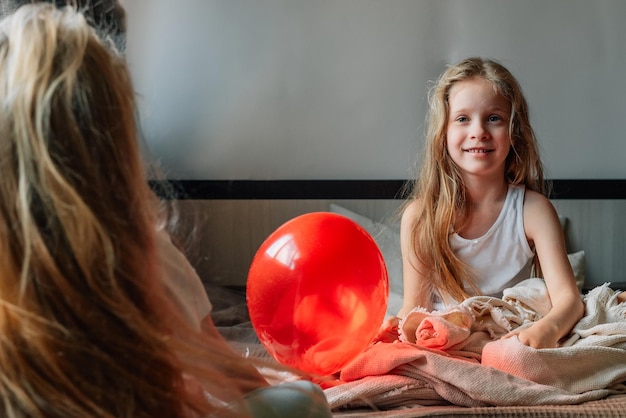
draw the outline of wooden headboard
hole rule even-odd
[[[174,190],[182,222],[181,236],[188,249],[188,255],[204,281],[220,285],[245,286],[249,265],[258,248],[268,235],[284,222],[304,213],[316,211],[328,211],[330,203],[335,203],[375,220],[388,220],[396,216],[404,197],[405,180],[320,180],[230,181],[170,180],[168,186]],[[626,263],[626,180],[560,180],[552,180],[551,199],[561,217],[567,217],[566,236],[569,252],[585,250],[586,288],[609,282],[622,289],[626,286],[624,275]],[[156,191],[162,191],[162,184],[153,182]]]

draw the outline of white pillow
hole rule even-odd
[[[585,280],[585,251],[580,251],[568,254],[568,258],[572,267],[576,281],[577,286],[580,292],[583,289]],[[569,221],[567,217],[559,216],[559,220],[561,224],[562,229],[567,241],[567,227]]]
[[[388,275],[390,292],[387,310],[388,315],[395,315],[400,310],[402,303],[403,288],[402,269],[402,260],[400,246],[400,232],[398,226],[377,222],[369,218],[354,212],[337,204],[330,203],[330,211],[344,216],[354,221],[361,226],[373,237],[382,253],[386,266]]]

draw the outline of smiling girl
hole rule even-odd
[[[583,315],[584,308],[567,255],[563,233],[555,210],[546,195],[542,166],[534,133],[529,121],[527,104],[518,82],[508,70],[496,61],[470,57],[447,69],[441,76],[431,92],[429,123],[421,172],[403,213],[401,225],[401,244],[403,259],[404,301],[399,313],[384,324],[383,330],[394,326],[415,307],[440,310],[473,295],[502,296],[502,291],[530,277],[534,266],[543,274],[553,307],[549,313],[530,327],[515,333],[522,343],[536,348],[555,347]]]

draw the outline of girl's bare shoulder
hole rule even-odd
[[[413,198],[405,204],[402,213],[402,223],[405,224],[414,222],[418,215],[421,210],[422,202],[420,198]]]
[[[560,224],[556,210],[549,199],[544,195],[535,191],[527,190],[525,194],[524,203],[524,224],[527,235],[532,236],[538,234],[542,234],[547,231],[560,228]]]
[[[531,190],[526,189],[524,197],[524,211],[530,210],[533,211],[538,211],[553,210],[553,206],[550,200],[544,195],[538,192]]]

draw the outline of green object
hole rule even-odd
[[[247,394],[244,399],[247,408],[252,417],[257,418],[289,418],[293,417],[306,418],[322,418],[333,417],[324,393],[318,385],[309,381],[302,380],[300,381],[288,382],[255,390]]]

